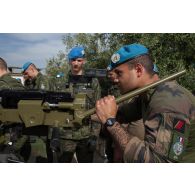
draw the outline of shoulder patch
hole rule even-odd
[[[173,140],[171,146],[169,156],[169,158],[174,160],[176,161],[178,161],[182,158],[183,154],[184,150],[185,152],[185,146],[186,142],[185,137],[180,136],[178,133],[175,133],[173,136]]]
[[[184,148],[183,143],[182,143],[178,141],[179,142],[174,143],[173,148],[173,150],[174,154],[178,156],[182,154],[180,153],[182,153]]]

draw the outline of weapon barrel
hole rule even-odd
[[[183,70],[179,72],[171,75],[151,84],[145,86],[141,88],[139,88],[135,90],[125,94],[121,96],[116,99],[116,103],[118,104],[125,101],[142,93],[154,87],[158,86],[158,85],[167,81],[175,79],[180,76],[184,74],[185,72],[186,74],[186,70]],[[78,116],[78,117],[82,118],[82,119],[95,113],[95,108],[93,108],[83,113],[82,115]]]

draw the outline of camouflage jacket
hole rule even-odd
[[[27,84],[26,88],[30,89],[45,90],[52,90],[51,84],[48,78],[44,75],[39,72],[37,76],[31,80]]]
[[[195,162],[195,129],[192,122],[195,120],[195,98],[190,92],[173,81],[162,84],[144,94],[140,95],[133,103],[129,103],[123,106],[118,112],[118,117],[119,121],[123,120],[123,122],[137,120],[143,117],[143,119],[145,130],[145,139],[141,140],[137,137],[130,134],[128,143],[126,146],[124,153],[124,161],[127,162]],[[118,121],[110,128],[114,128],[119,131],[123,128]]]
[[[6,74],[0,77],[0,87],[1,91],[3,89],[13,89],[20,90],[24,90],[25,88],[21,83],[21,82],[14,78],[13,79],[9,73],[7,74]]]
[[[65,91],[73,92],[74,94],[78,93],[83,92],[87,94],[88,104],[90,109],[91,108],[95,106],[95,101],[101,97],[101,90],[98,79],[97,78],[93,78],[91,83],[77,83],[73,84],[69,82],[69,76],[71,75],[70,71],[66,77],[66,80],[70,87],[65,89],[63,88],[60,90]],[[98,123],[87,120],[84,125],[80,128],[76,127],[71,129],[67,128],[61,128],[61,137],[66,139],[79,140],[90,137],[90,136],[99,134],[96,132],[99,131],[101,126]]]
[[[14,78],[13,79],[9,73],[7,74],[6,74],[0,77],[0,90],[6,89],[13,90],[25,90],[25,88],[21,83],[21,82]],[[10,142],[11,138],[11,133],[5,133],[6,126],[5,128],[5,126],[1,126],[0,137],[0,145],[3,144],[4,146]],[[16,142],[12,145],[16,150],[16,147],[15,147],[18,143],[18,147],[20,144],[20,142],[18,141]],[[2,159],[2,158],[0,159],[1,161]],[[1,108],[1,104],[0,106]],[[0,123],[1,125],[1,121]],[[17,148],[19,149],[19,147]],[[10,129],[9,130],[10,132]],[[21,140],[22,142],[22,139]]]

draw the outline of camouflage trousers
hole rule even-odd
[[[30,152],[30,156],[27,162],[30,163],[35,163],[35,162],[39,163],[43,162],[42,163],[48,162],[47,158],[47,154],[46,141],[47,137],[45,136],[29,136],[31,137],[30,140],[30,148],[31,148]]]
[[[25,162],[25,157],[22,152],[26,143],[27,139],[28,139],[27,136],[22,136],[19,138],[14,142],[7,142],[6,138],[5,137],[7,136],[0,136],[0,162]]]
[[[46,148],[47,132],[47,128],[43,129],[42,127],[24,128],[23,127],[18,125],[6,126],[1,125],[0,132],[0,153],[3,154],[12,154],[16,155],[19,159],[20,161],[27,162],[47,162],[47,152]],[[45,135],[41,135],[42,131]],[[30,136],[33,135],[35,136]]]
[[[78,129],[74,129],[58,127],[50,127],[49,134],[48,132],[48,137],[50,140],[50,146],[52,151],[53,157],[53,162],[72,162],[74,156],[74,162],[85,163],[89,162],[93,162],[93,158],[95,150],[96,150],[96,144],[97,136],[92,129],[87,126],[82,126],[82,127]]]
[[[74,162],[85,163],[89,163],[93,162],[93,158],[96,144],[96,141],[94,137],[89,137],[91,138],[87,138],[80,140],[76,140],[60,139],[60,150],[57,155],[58,157],[58,162],[62,162],[60,163],[67,162],[72,162],[74,154],[76,154],[74,161]]]

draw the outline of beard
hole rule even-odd
[[[126,90],[122,87],[119,85],[117,85],[117,86],[119,90],[121,95],[125,94],[126,92]]]
[[[118,85],[119,90],[121,94],[122,95],[132,91],[136,89],[137,88],[128,88],[125,84],[125,86],[120,85],[122,86]]]

